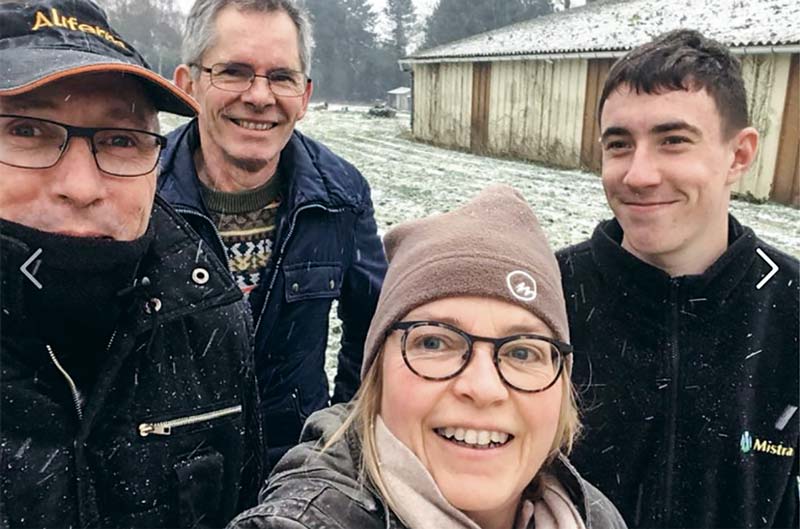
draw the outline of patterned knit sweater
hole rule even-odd
[[[263,271],[267,266],[271,255],[275,236],[276,216],[280,201],[280,181],[277,175],[258,188],[242,192],[221,192],[203,186],[203,195],[226,249],[229,269],[246,299],[258,285]]]

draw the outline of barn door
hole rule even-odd
[[[471,130],[470,143],[471,151],[477,153],[486,153],[488,150],[488,133],[490,97],[491,62],[478,62],[473,64],[473,81],[471,115]]]

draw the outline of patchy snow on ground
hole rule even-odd
[[[355,165],[370,182],[378,225],[381,230],[401,221],[449,210],[469,199],[488,184],[496,182],[508,183],[520,190],[534,209],[554,249],[577,243],[589,237],[597,223],[612,216],[606,203],[599,177],[591,173],[543,167],[533,163],[486,157],[439,148],[411,140],[407,115],[392,119],[369,118],[360,112],[329,110],[309,113],[298,127],[301,131],[318,140]],[[776,204],[755,204],[734,199],[731,209],[741,222],[753,228],[760,237],[788,253],[800,258],[800,210]]]
[[[409,116],[401,114],[396,119],[368,118],[361,108],[351,107],[345,112],[342,107],[332,106],[326,111],[310,111],[298,127],[304,133],[321,142],[356,166],[369,181],[379,230],[383,232],[396,223],[452,209],[469,199],[490,183],[501,182],[510,184],[522,192],[535,211],[553,249],[577,243],[589,237],[597,223],[612,216],[605,199],[599,177],[591,173],[543,167],[532,163],[486,157],[439,148],[414,141],[410,137]],[[800,257],[800,209],[774,204],[755,204],[734,199],[731,206],[732,213],[744,224],[751,227],[763,239],[789,254]],[[334,373],[341,329],[340,323],[332,316],[327,368],[331,381]],[[164,121],[165,131],[175,125],[175,121],[168,119]]]

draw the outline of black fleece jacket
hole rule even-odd
[[[261,448],[249,313],[241,302],[241,294],[220,261],[201,247],[198,235],[158,197],[151,217],[154,237],[139,266],[137,281],[107,347],[99,352],[87,343],[67,356],[65,349],[47,342],[33,324],[42,314],[26,310],[31,283],[19,269],[35,251],[27,242],[0,232],[0,288],[2,300],[0,348],[1,417],[0,430],[0,527],[147,527],[222,527],[240,510],[254,504],[261,472]],[[92,379],[77,376],[81,362]]]
[[[702,275],[670,278],[666,273],[641,261],[621,247],[622,229],[615,220],[600,223],[590,240],[558,252],[575,354],[573,378],[582,394],[585,432],[573,455],[574,465],[615,503],[631,527],[735,527],[798,527],[798,441],[800,434],[798,415],[798,302],[800,296],[797,260],[769,246],[730,216],[729,249]],[[781,268],[761,290],[755,287],[771,268],[757,255],[760,248]]]

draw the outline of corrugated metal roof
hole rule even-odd
[[[639,45],[666,31],[679,28],[692,28],[731,47],[790,45],[800,44],[800,0],[607,0],[505,27],[448,44],[415,53],[408,58],[412,63],[416,60],[565,53],[602,52],[627,50]]]

